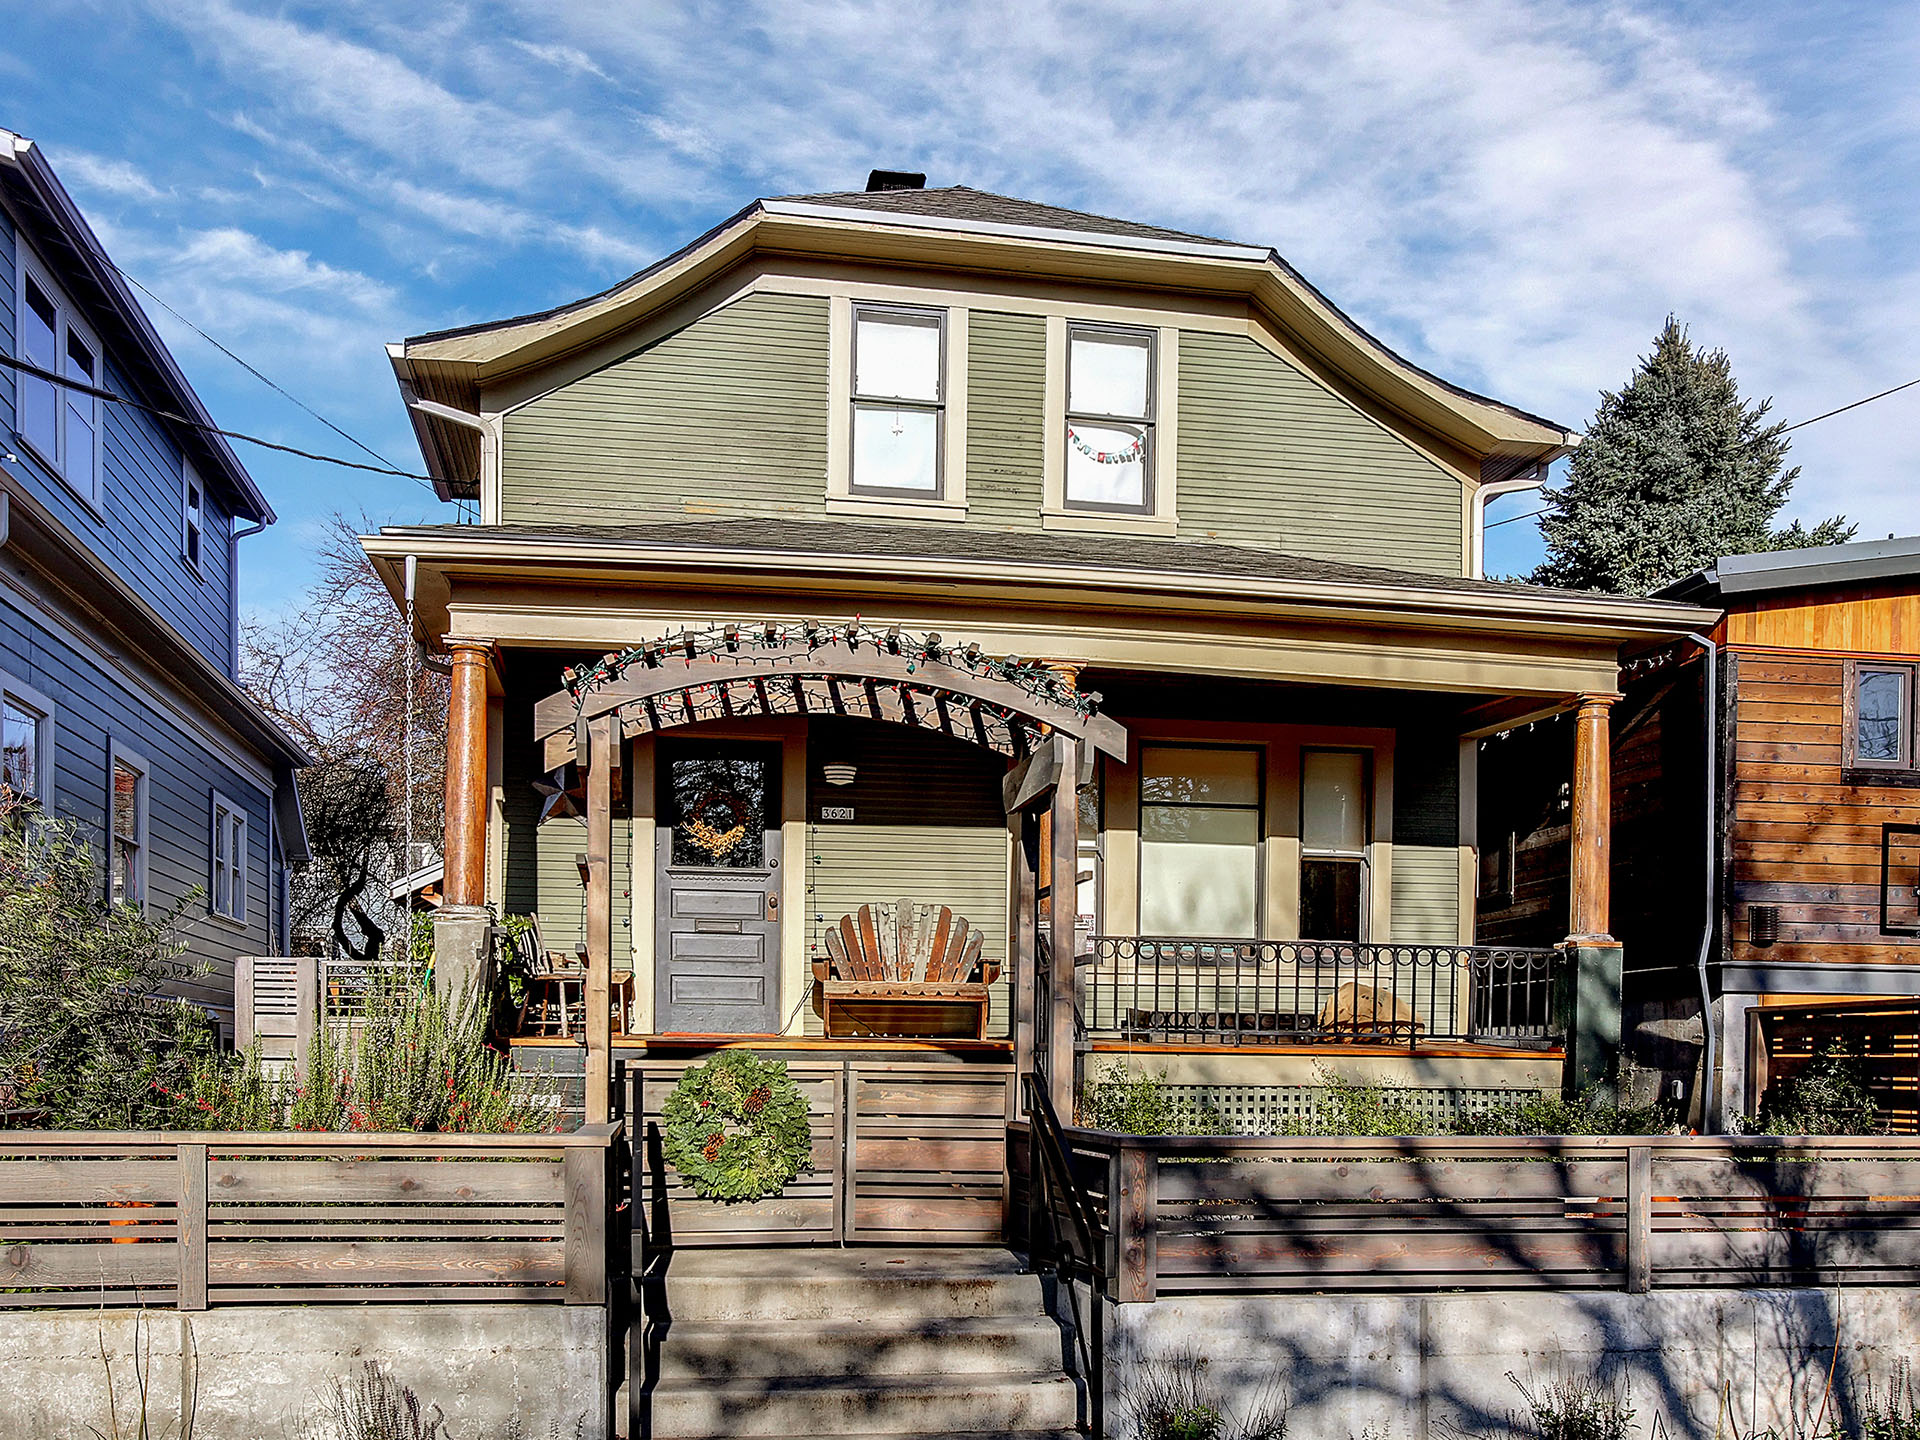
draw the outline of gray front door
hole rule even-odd
[[[655,1028],[658,1033],[771,1034],[780,1030],[779,880],[780,838],[778,805],[781,753],[779,744],[660,741],[658,767],[656,933],[654,977]]]

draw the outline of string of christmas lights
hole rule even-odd
[[[743,666],[765,658],[768,652],[805,646],[806,655],[843,645],[850,654],[867,644],[880,652],[904,657],[909,675],[922,665],[943,665],[967,674],[1010,683],[1031,696],[1085,717],[1094,714],[1102,697],[1098,693],[1078,691],[1047,665],[1017,656],[996,657],[985,654],[979,645],[949,646],[934,631],[914,637],[895,625],[881,629],[856,618],[822,625],[814,621],[716,624],[607,654],[590,667],[566,667],[561,682],[574,698],[576,717],[593,691],[620,678],[636,666],[654,670],[677,662],[690,668],[696,659],[728,659]]]

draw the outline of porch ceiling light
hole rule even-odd
[[[857,771],[855,764],[844,762],[832,762],[824,765],[822,771],[823,776],[827,783],[836,786],[847,786],[855,782]]]

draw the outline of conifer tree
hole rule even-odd
[[[1617,392],[1603,392],[1599,408],[1569,466],[1565,483],[1543,492],[1549,507],[1541,521],[1548,557],[1531,577],[1535,583],[1618,593],[1647,593],[1729,555],[1839,543],[1856,533],[1841,515],[1807,528],[1797,521],[1777,531],[1772,524],[1800,472],[1785,465],[1789,443],[1782,424],[1765,422],[1771,401],[1750,402],[1742,398],[1725,351],[1696,349],[1683,326],[1670,317],[1627,384]]]

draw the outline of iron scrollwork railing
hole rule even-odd
[[[1227,1044],[1471,1042],[1525,1046],[1550,1044],[1559,1032],[1555,987],[1561,952],[1542,948],[1097,936],[1080,964],[1087,1029],[1094,1034],[1138,1039]]]

